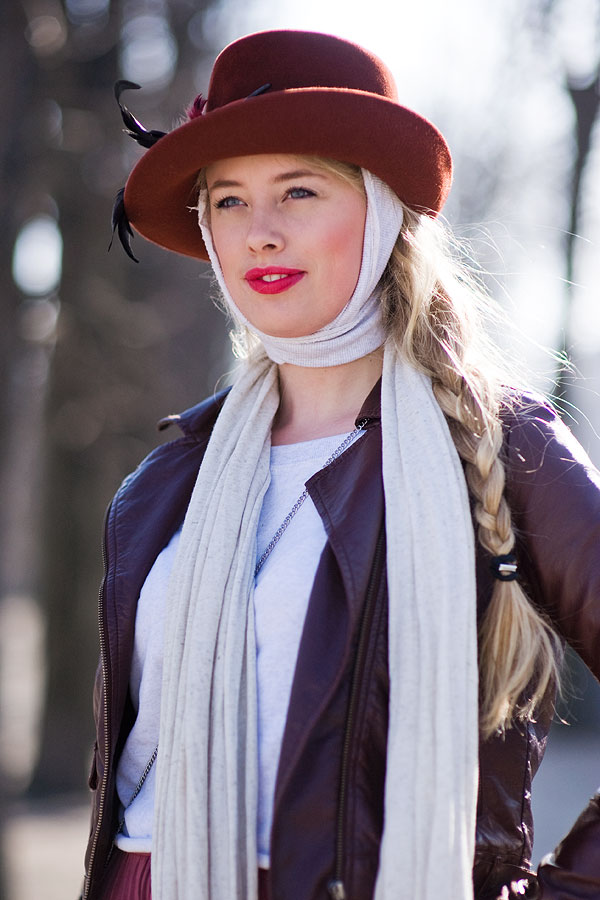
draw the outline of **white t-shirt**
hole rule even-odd
[[[256,579],[254,596],[257,661],[259,785],[257,828],[258,866],[268,867],[274,791],[281,745],[298,651],[308,603],[317,567],[326,542],[326,530],[309,496],[265,562]],[[130,689],[137,717],[125,744],[117,770],[117,790],[122,805],[126,807],[124,829],[116,838],[117,847],[127,852],[151,852],[156,767],[160,764],[160,753],[135,801],[128,804],[158,741],[162,674],[163,638],[167,587],[180,535],[178,531],[157,558],[142,587],[137,609]],[[319,470],[344,439],[344,434],[294,444],[271,447],[271,481],[263,502],[257,533],[257,561],[303,490],[306,481]]]

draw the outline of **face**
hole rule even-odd
[[[211,232],[227,287],[240,311],[255,328],[271,336],[294,337],[312,334],[330,322],[341,312],[353,293],[360,272],[367,201],[362,192],[337,174],[291,155],[257,155],[222,160],[208,166],[206,174],[209,195]]]

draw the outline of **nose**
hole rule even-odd
[[[271,210],[255,208],[252,212],[247,234],[247,246],[251,252],[257,254],[266,250],[271,251],[279,251],[286,245],[282,230],[275,214]]]

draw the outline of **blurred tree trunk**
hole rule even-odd
[[[26,19],[20,4],[10,3],[3,6],[0,33],[0,120],[3,124],[3,138],[0,144],[0,188],[3,200],[0,221],[0,306],[2,321],[0,332],[0,415],[5,425],[0,434],[0,486],[3,502],[0,512],[0,617],[4,619],[15,596],[32,597],[37,589],[34,542],[30,529],[35,512],[35,489],[40,487],[35,470],[40,457],[39,434],[35,432],[35,422],[39,425],[43,384],[31,377],[40,362],[45,365],[46,350],[29,344],[21,333],[21,296],[12,279],[11,266],[13,245],[20,225],[34,209],[36,189],[29,182],[29,168],[26,162],[37,154],[36,147],[28,128],[28,112],[34,107],[39,85],[39,72],[24,37]],[[3,850],[4,821],[8,802],[18,788],[4,754],[0,761],[0,896],[7,896],[5,857]],[[4,690],[8,690],[6,659],[2,657],[0,663]],[[2,725],[4,739],[8,723],[4,708]]]
[[[7,4],[2,11],[2,26],[0,30],[0,119],[3,124],[3,136],[0,145],[0,185],[2,192],[2,215],[0,219],[0,300],[3,326],[0,331],[0,413],[5,409],[7,384],[12,355],[12,348],[15,331],[14,325],[19,296],[11,276],[11,263],[12,249],[18,228],[21,208],[25,197],[24,186],[26,175],[23,161],[28,155],[30,149],[27,144],[26,123],[27,110],[31,108],[36,95],[37,81],[37,69],[23,37],[26,21],[19,4]]]
[[[98,95],[109,91],[117,70],[115,45],[118,29],[115,22],[106,28],[112,32],[103,54],[83,59],[68,55],[47,74],[47,94],[63,111],[62,147],[48,154],[46,176],[59,209],[64,248],[59,335],[51,373],[47,420],[47,477],[45,490],[43,596],[48,615],[48,678],[42,749],[33,790],[46,793],[82,787],[83,762],[89,742],[89,677],[96,654],[94,594],[98,576],[98,523],[92,514],[103,504],[103,467],[94,469],[94,455],[84,452],[94,444],[102,424],[95,419],[95,401],[101,390],[102,366],[96,367],[102,350],[90,319],[89,275],[100,268],[99,251],[107,246],[107,230],[102,215],[103,207],[85,166],[101,165],[95,151],[101,149],[103,131],[109,124],[101,118],[108,104],[99,102]]]
[[[569,360],[573,347],[572,318],[576,272],[576,245],[582,229],[582,192],[586,171],[592,150],[593,136],[600,105],[600,0],[592,0],[585,6],[581,5],[576,9],[569,9],[568,0],[529,0],[525,7],[525,19],[541,54],[556,56],[562,77],[564,91],[569,98],[573,109],[573,151],[568,192],[569,219],[564,244],[564,266],[565,288],[560,327],[561,333],[557,350],[565,360]],[[567,369],[562,368],[557,375],[553,393],[561,402],[562,408],[568,408],[572,402],[571,392],[572,377]],[[589,45],[580,48],[574,41],[572,33],[564,34],[569,14],[576,16],[585,14],[585,30]]]
[[[62,109],[62,142],[47,158],[45,177],[57,202],[64,245],[61,309],[47,408],[47,472],[43,534],[43,601],[48,613],[48,685],[40,756],[32,791],[45,794],[83,788],[92,740],[91,688],[98,657],[97,598],[101,572],[101,528],[105,507],[121,480],[157,442],[155,423],[160,416],[196,402],[212,390],[224,357],[225,333],[218,313],[206,298],[206,282],[199,282],[201,264],[166,253],[136,238],[135,249],[141,261],[138,267],[124,256],[117,241],[108,256],[112,199],[141,150],[122,134],[122,123],[113,95],[113,82],[120,76],[118,56],[123,14],[135,15],[136,4],[112,3],[110,18],[92,38],[71,25],[62,62],[46,71],[46,94]],[[186,94],[174,101],[169,90],[138,92],[131,102],[141,119],[166,130],[193,95],[192,77],[188,69]],[[197,54],[185,54],[186,24],[193,11],[187,3],[173,4],[180,45],[179,79],[185,78],[184,59],[197,62]]]
[[[565,244],[565,296],[562,319],[562,341],[559,351],[565,359],[569,357],[573,341],[571,325],[575,279],[575,245],[581,229],[581,214],[582,184],[592,145],[592,136],[597,119],[600,106],[600,60],[595,75],[586,85],[567,77],[566,86],[574,111],[575,150],[570,188],[570,219]],[[562,369],[556,381],[555,396],[563,402],[569,402],[569,374]]]

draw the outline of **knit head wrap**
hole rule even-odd
[[[399,233],[403,218],[403,207],[396,194],[382,181],[367,170],[361,169],[367,198],[367,206],[361,267],[356,287],[348,303],[335,319],[313,334],[292,338],[274,337],[259,331],[243,315],[235,303],[226,285],[207,219],[207,190],[202,191],[198,205],[199,224],[215,275],[231,315],[238,326],[244,325],[261,340],[268,356],[275,363],[287,363],[307,367],[333,366],[351,362],[372,352],[384,343],[385,335],[382,320],[378,286]]]

